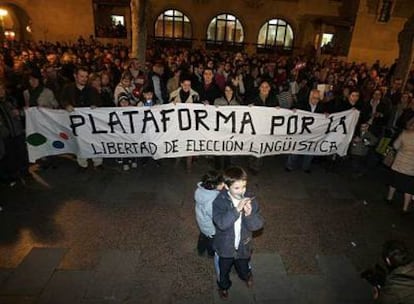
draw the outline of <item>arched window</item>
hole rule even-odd
[[[258,39],[257,43],[259,48],[279,48],[285,50],[291,50],[293,46],[293,32],[291,26],[285,21],[281,19],[271,19],[262,26],[259,32]]]
[[[207,32],[207,43],[216,43],[220,44],[224,42],[232,44],[239,44],[243,43],[244,39],[244,33],[243,28],[240,22],[234,15],[228,14],[220,14],[212,19],[208,27]]]
[[[174,39],[183,40],[192,38],[192,34],[191,23],[188,17],[181,12],[177,10],[167,10],[158,16],[155,25],[155,37],[165,39]]]

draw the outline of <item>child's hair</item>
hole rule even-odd
[[[223,177],[224,179],[224,183],[229,187],[235,182],[239,180],[247,180],[247,174],[245,170],[243,168],[239,167],[230,167],[224,171]]]
[[[130,71],[124,71],[121,76],[121,81],[125,79],[126,80],[132,80],[133,78],[133,77]]]
[[[213,190],[217,188],[217,186],[223,183],[223,176],[221,173],[221,172],[216,171],[213,170],[209,171],[202,177],[201,182],[201,186],[206,189],[209,190]]]

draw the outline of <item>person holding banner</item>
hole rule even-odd
[[[293,170],[297,167],[299,161],[301,158],[301,166],[305,173],[311,173],[311,166],[313,155],[309,155],[289,154],[285,169],[289,172]],[[320,101],[320,92],[316,89],[312,89],[309,96],[308,102],[302,104],[298,104],[297,109],[306,111],[314,113],[324,113],[324,109]]]
[[[213,69],[208,67],[207,66],[204,70],[203,75],[203,83],[201,87],[199,92],[200,98],[200,102],[204,104],[213,104],[216,98],[218,98],[221,96],[221,92],[219,88],[214,81],[214,76]]]
[[[183,76],[183,77],[180,83],[180,88],[172,92],[171,92],[169,101],[173,103],[173,104],[180,103],[199,103],[200,97],[198,93],[194,90],[193,90],[191,84],[192,86],[191,80],[190,78]],[[189,156],[186,159],[186,167],[187,173],[191,173],[192,167],[192,158],[193,157]],[[177,158],[176,162],[176,166],[177,166],[181,158]]]
[[[75,70],[74,76],[75,82],[67,85],[63,88],[62,93],[60,100],[61,106],[69,112],[73,112],[75,109],[75,107],[88,107],[95,108],[101,105],[101,99],[98,91],[94,88],[88,85],[88,81],[89,71],[86,67],[78,66]],[[77,161],[79,168],[83,170],[88,168],[88,159],[77,157]],[[102,168],[103,159],[101,158],[92,158],[94,168]]]
[[[277,97],[274,93],[268,80],[263,80],[260,84],[258,93],[251,101],[247,101],[249,106],[256,106],[275,107],[279,107],[279,103]],[[263,158],[249,157],[249,169],[254,175],[258,173],[263,165]]]
[[[218,107],[223,106],[235,106],[240,105],[240,100],[238,100],[236,95],[235,93],[236,88],[231,83],[227,83],[224,89],[224,93],[222,97],[218,98],[214,101],[214,105]],[[215,169],[219,170],[223,170],[231,164],[231,160],[230,156],[215,156]]]
[[[150,86],[144,86],[142,90],[142,100],[138,103],[138,107],[151,107],[156,105],[160,105],[160,101],[155,96],[153,88]],[[147,166],[148,162],[152,158],[143,158],[142,161],[142,165],[143,167]],[[161,165],[159,161],[160,160],[154,160],[155,166],[160,167]],[[134,160],[135,160],[136,163],[136,159],[134,159],[131,167],[136,168],[136,165],[134,165]]]
[[[42,76],[39,70],[33,70],[29,77],[29,88],[24,91],[23,94],[25,102],[25,106],[26,108],[30,107],[35,106],[54,109],[58,107],[58,104],[52,91],[44,86],[42,80]]]

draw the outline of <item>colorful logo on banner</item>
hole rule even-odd
[[[26,140],[28,144],[29,144],[35,147],[41,146],[49,142],[51,142],[51,145],[54,148],[60,150],[65,148],[65,142],[63,141],[67,141],[69,139],[69,135],[67,133],[61,132],[58,134],[60,139],[58,140],[53,140],[52,142],[45,136],[43,134],[37,133],[33,133],[27,136]]]

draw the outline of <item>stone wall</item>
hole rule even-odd
[[[361,0],[359,9],[353,33],[350,51],[348,56],[348,60],[357,61],[364,61],[372,64],[376,59],[380,59],[383,64],[391,65],[398,56],[399,49],[398,42],[398,33],[402,30],[407,19],[402,13],[403,9],[406,16],[414,14],[414,6],[412,2],[411,3],[400,0],[392,13],[391,18],[387,23],[382,23],[378,22],[378,7],[374,5],[376,1],[365,0]],[[406,4],[405,8],[402,4]]]
[[[75,41],[80,35],[87,37],[94,32],[94,26],[92,1],[84,0],[62,0],[58,1],[50,0],[11,0],[0,4],[0,6],[11,7],[7,4],[15,5],[21,8],[26,12],[32,23],[32,31],[31,38],[34,40],[65,41]],[[21,27],[25,28],[26,24]]]
[[[256,51],[257,36],[262,25],[271,18],[281,18],[286,20],[291,26],[294,32],[294,49],[301,49],[308,45],[314,45],[316,36],[321,29],[318,20],[348,19],[352,20],[352,16],[347,9],[358,10],[353,31],[349,35],[351,42],[348,58],[352,60],[372,62],[379,58],[385,63],[391,64],[398,55],[398,48],[397,37],[409,15],[414,14],[414,7],[411,0],[397,0],[391,20],[384,24],[376,22],[377,0],[359,0],[359,9],[357,0],[345,0],[341,1],[325,0],[187,0],[159,0],[151,2],[148,19],[149,38],[153,36],[156,17],[167,9],[178,9],[188,16],[192,24],[194,46],[203,45],[209,22],[215,16],[221,13],[231,13],[238,17],[244,28],[244,40],[247,50],[251,52]],[[32,22],[32,33],[23,36],[34,40],[65,41],[74,41],[81,35],[85,38],[94,33],[94,17],[92,0],[39,0],[35,1],[27,0],[10,0],[3,2],[0,6],[12,4],[22,8]],[[124,7],[128,32],[128,39],[103,39],[106,42],[130,41],[130,28],[129,7]],[[19,29],[25,29],[26,24],[21,24]],[[345,26],[341,31],[347,30]]]
[[[174,8],[183,11],[190,19],[193,26],[193,35],[196,44],[202,44],[205,38],[208,25],[211,19],[218,14],[225,12],[233,14],[239,18],[244,27],[245,42],[249,44],[255,44],[260,27],[270,18],[283,18],[291,24],[295,35],[295,47],[300,47],[308,42],[312,42],[314,31],[312,26],[300,18],[305,15],[319,15],[338,16],[338,5],[335,1],[319,0],[254,0],[230,0],[226,1],[216,0],[188,0],[184,1],[172,0],[161,0],[153,1],[150,9],[149,26],[149,35],[153,36],[153,28],[156,17],[166,9]],[[74,40],[80,35],[87,37],[94,32],[93,4],[91,0],[62,0],[58,1],[48,0],[31,1],[27,0],[12,0],[7,2],[14,4],[25,10],[32,21],[32,40]],[[302,30],[306,28],[306,35],[302,35]]]

